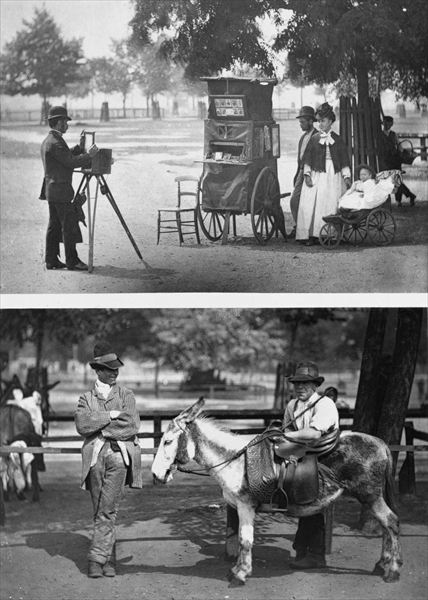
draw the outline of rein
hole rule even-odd
[[[252,447],[262,442],[272,434],[272,430],[266,429],[259,437],[252,440],[245,446],[230,458],[222,462],[212,466],[198,469],[188,469],[183,466],[180,466],[175,463],[177,470],[181,472],[203,476],[210,476],[207,472],[218,467],[229,464],[244,454],[248,448]],[[317,400],[307,407],[285,425],[277,429],[279,431],[288,427],[296,421],[300,417],[311,408],[313,408],[322,398],[326,396],[326,392],[324,392]],[[282,434],[286,440],[287,439],[286,435],[283,431]],[[185,430],[177,423],[180,429]]]

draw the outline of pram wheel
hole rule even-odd
[[[349,243],[356,245],[362,243],[365,239],[367,235],[367,230],[365,226],[365,223],[361,221],[353,224],[345,224],[343,227],[343,231],[342,236],[343,240]]]
[[[368,215],[366,228],[370,240],[371,240],[377,245],[388,245],[395,239],[396,224],[393,216],[389,211],[379,208],[374,210]]]
[[[340,242],[342,233],[342,225],[335,223],[331,222],[325,224],[321,229],[319,235],[319,240],[321,245],[328,249],[332,249],[338,246]]]

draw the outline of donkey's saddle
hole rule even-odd
[[[253,440],[246,450],[247,476],[250,489],[252,496],[260,503],[262,511],[286,511],[289,503],[302,505],[311,503],[318,497],[319,487],[318,457],[324,456],[335,448],[339,440],[339,431],[335,430],[324,435],[314,442],[307,444],[288,439],[280,429],[269,429]]]

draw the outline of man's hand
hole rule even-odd
[[[111,410],[109,414],[111,419],[115,419],[119,416],[121,411],[117,410]]]
[[[88,149],[89,156],[90,154],[91,158],[97,154],[99,150],[95,143]]]
[[[312,175],[306,174],[305,173],[304,178],[305,182],[308,187],[313,187],[313,182],[311,176]]]

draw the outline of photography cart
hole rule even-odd
[[[277,160],[280,156],[280,131],[272,116],[272,93],[277,79],[257,79],[229,77],[209,77],[201,79],[208,82],[209,105],[208,116],[204,124],[204,155],[198,216],[202,231],[208,239],[215,241],[222,238],[222,243],[226,244],[232,216],[233,232],[236,236],[236,216],[250,214],[254,236],[260,244],[265,244],[278,230],[286,240],[284,217],[279,199],[291,194],[281,194],[277,174]]]

